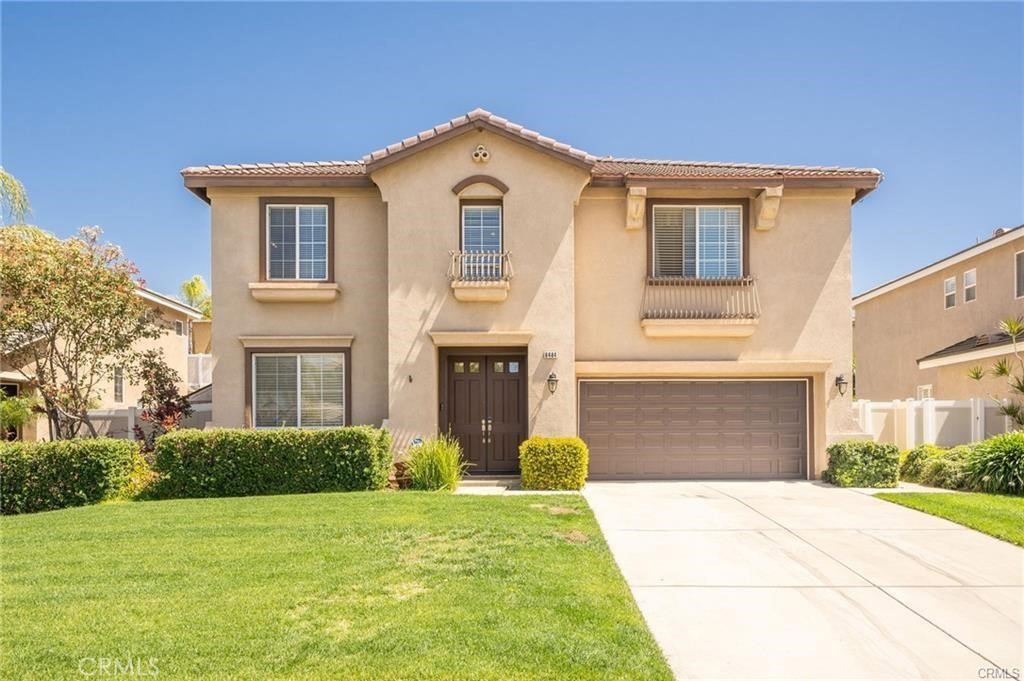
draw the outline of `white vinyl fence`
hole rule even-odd
[[[138,411],[136,407],[129,407],[124,409],[102,410],[91,410],[89,414],[99,435],[108,437],[134,439],[134,427],[136,423],[141,423],[137,416]],[[187,428],[204,429],[212,420],[212,404],[208,403],[192,404],[193,414],[182,422],[182,427]]]
[[[921,444],[929,443],[947,447],[976,442],[1013,429],[1012,421],[1001,413],[998,406],[991,399],[981,398],[959,400],[895,400],[891,402],[874,402],[866,400],[857,400],[854,404],[862,429],[873,436],[876,441],[896,444],[900,449],[908,449]]]

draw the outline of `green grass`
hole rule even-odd
[[[1024,497],[977,493],[882,493],[875,496],[889,501],[947,519],[1020,546],[1024,546]]]
[[[580,496],[473,497],[411,492],[359,493],[117,503],[1,519],[0,580],[4,625],[0,631],[0,679],[81,679],[78,662],[83,658],[157,658],[160,679],[232,680],[401,679],[671,679],[671,675],[612,559],[591,512]]]

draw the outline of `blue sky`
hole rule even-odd
[[[777,163],[876,166],[887,174],[882,187],[854,208],[854,287],[855,293],[965,247],[995,228],[1024,222],[1024,58],[1024,7],[1020,3],[581,4],[400,4],[2,3],[2,163],[27,185],[34,207],[33,222],[65,236],[84,224],[97,224],[139,264],[150,287],[170,293],[192,273],[209,274],[209,210],[183,187],[177,172],[189,164],[354,158],[479,106],[599,155]]]

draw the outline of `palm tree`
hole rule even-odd
[[[0,224],[15,224],[23,222],[26,215],[30,210],[30,204],[24,187],[18,179],[0,166],[0,220]]]

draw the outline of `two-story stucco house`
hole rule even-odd
[[[999,320],[1024,315],[1024,226],[998,229],[990,237],[970,247],[854,297],[855,316],[854,343],[857,366],[857,397],[879,401],[914,398],[959,399],[1006,395],[1006,380],[989,376],[980,381],[968,377],[972,367],[979,366],[988,369],[1001,358],[1008,358],[1012,352],[1012,340],[998,329]]]
[[[591,478],[727,477],[802,478],[820,475],[828,442],[854,430],[849,393],[841,394],[835,379],[851,374],[850,279],[851,206],[877,186],[882,175],[875,169],[804,167],[621,159],[595,156],[478,109],[353,161],[200,166],[183,170],[185,186],[211,205],[214,301],[214,425],[314,427],[350,423],[388,424],[400,453],[414,439],[449,430],[459,437],[476,473],[517,472],[519,442],[532,435],[581,435],[591,447]]]

